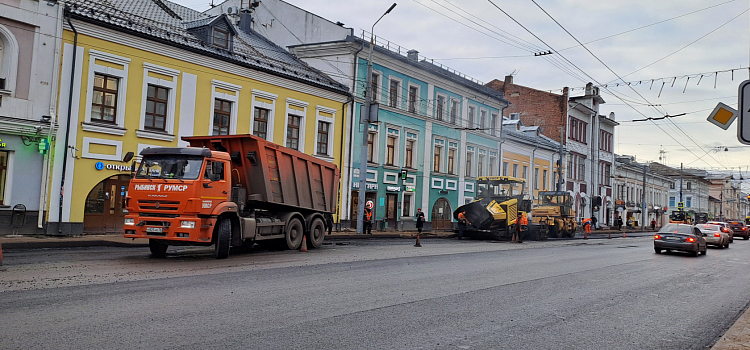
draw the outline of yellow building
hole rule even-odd
[[[266,40],[243,24],[250,17],[210,16],[164,0],[105,1],[101,0],[68,1],[63,37],[59,103],[61,123],[56,142],[48,225],[48,234],[75,234],[99,232],[121,232],[130,165],[121,160],[127,152],[139,153],[143,148],[186,146],[181,136],[229,134],[255,134],[274,142],[332,162],[341,168],[346,105],[350,96],[347,88],[306,65],[283,49]]]

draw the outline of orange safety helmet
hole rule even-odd
[[[372,209],[373,205],[373,202],[371,201],[367,201],[365,205],[366,208],[368,209]]]

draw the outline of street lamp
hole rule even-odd
[[[360,119],[363,124],[362,145],[361,149],[358,198],[357,233],[363,233],[363,217],[365,202],[365,197],[367,170],[367,155],[369,128],[370,114],[371,98],[373,93],[371,84],[372,74],[372,60],[373,48],[375,44],[374,33],[374,26],[386,15],[392,11],[397,4],[393,3],[389,8],[373,25],[371,29],[371,38],[369,46],[369,51],[367,72],[366,81],[366,88],[364,110],[365,115],[360,115]]]

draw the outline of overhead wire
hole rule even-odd
[[[603,65],[613,74],[619,78],[624,83],[624,79],[613,70],[581,42],[550,14],[535,1],[537,0],[530,0],[562,29]],[[644,100],[649,103],[650,107],[657,111],[667,115],[666,110],[660,111],[658,107],[653,105],[643,96],[636,90],[632,86],[628,85],[628,87]],[[666,118],[675,127],[687,137],[687,138],[700,147],[694,139],[678,125],[672,122],[671,118]],[[722,165],[721,162],[712,156],[706,150],[706,154],[719,164]],[[661,129],[661,127],[655,122],[653,118],[646,118],[648,120]],[[667,134],[676,141],[681,144],[678,140],[668,133]],[[627,105],[634,109],[631,105]]]

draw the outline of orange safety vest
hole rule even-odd
[[[583,223],[584,227],[586,225],[590,225],[591,223],[591,219],[589,218],[585,218],[584,220],[583,218]]]
[[[520,225],[528,225],[528,221],[526,216],[521,216],[519,222]]]
[[[365,216],[367,221],[371,221],[372,217],[372,210],[370,209],[365,209]]]

